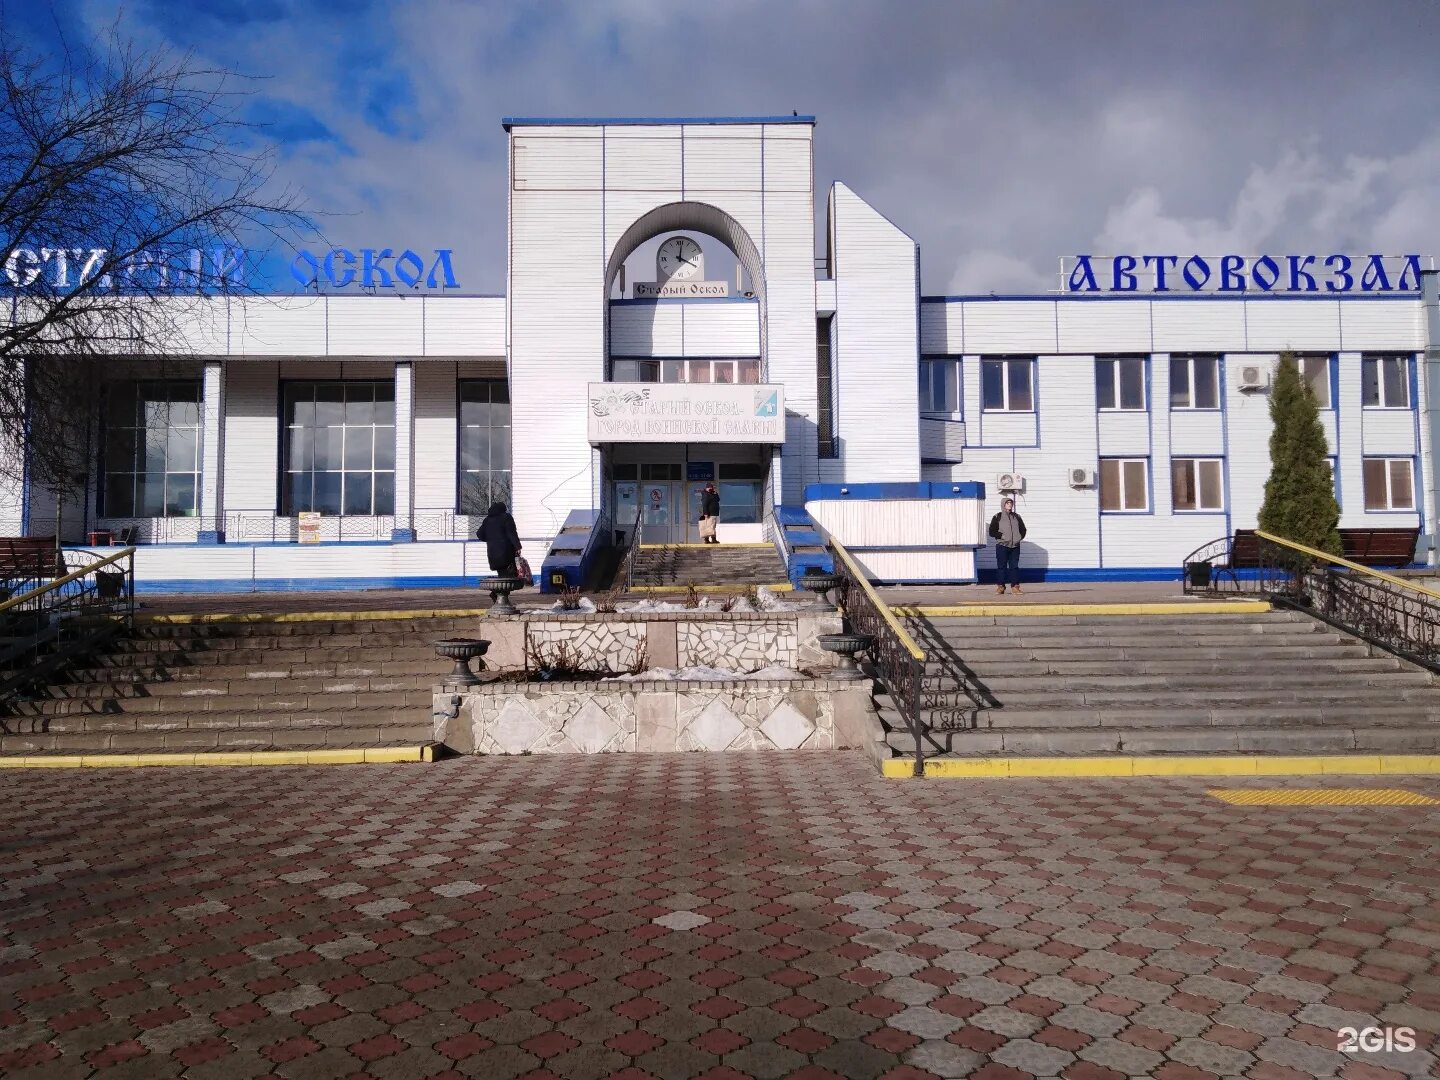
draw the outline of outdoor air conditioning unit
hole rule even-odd
[[[997,476],[997,487],[1003,493],[1012,493],[1023,492],[1025,485],[1025,477],[1018,473],[1002,473]]]
[[[1270,382],[1270,374],[1268,368],[1262,365],[1255,365],[1245,365],[1240,368],[1240,381],[1239,388],[1244,391],[1256,391],[1266,389]]]
[[[1086,467],[1074,467],[1067,470],[1069,486],[1073,488],[1084,488],[1093,487],[1096,482],[1096,473],[1094,469]]]

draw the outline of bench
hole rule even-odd
[[[1339,529],[1343,558],[1371,567],[1404,567],[1413,564],[1420,531],[1416,528],[1390,528],[1360,529]],[[1260,565],[1260,541],[1254,530],[1236,530],[1231,542],[1229,553],[1223,565],[1215,568],[1226,572],[1241,569],[1254,569]]]
[[[0,582],[23,581],[54,577],[59,563],[55,536],[45,537],[0,537]]]

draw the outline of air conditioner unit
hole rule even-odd
[[[1268,387],[1270,382],[1270,373],[1267,367],[1260,365],[1245,365],[1240,368],[1240,380],[1239,389],[1247,391],[1262,390]]]
[[[1003,493],[1022,492],[1025,487],[1025,477],[1017,473],[1002,473],[997,476],[997,487]]]
[[[1096,474],[1094,469],[1086,467],[1074,467],[1067,470],[1069,485],[1073,488],[1082,488],[1093,487],[1096,482]]]

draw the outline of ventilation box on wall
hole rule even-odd
[[[997,478],[997,487],[1002,493],[1023,492],[1025,488],[1025,477],[1018,473],[1000,473]]]
[[[1083,488],[1094,487],[1096,480],[1096,474],[1094,469],[1086,467],[1074,467],[1067,470],[1067,474],[1069,486],[1073,488]]]
[[[1239,389],[1246,391],[1258,391],[1269,387],[1270,377],[1269,371],[1264,365],[1245,365],[1240,368],[1240,376]]]

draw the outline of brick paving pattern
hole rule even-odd
[[[8,1077],[713,1077],[943,1077],[1374,1078],[1433,1075],[1440,1005],[1440,817],[1428,806],[1231,806],[1207,796],[1199,780],[883,782],[858,755],[763,754],[474,759],[419,766],[54,771],[8,774],[0,863],[0,1073]],[[1416,1028],[1416,1051],[1339,1054],[1335,1034],[1341,1026]],[[1383,783],[1440,797],[1440,780]]]

